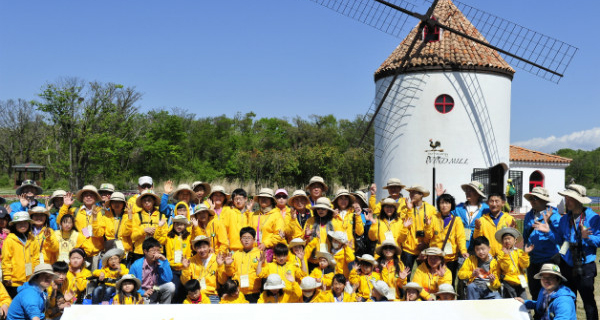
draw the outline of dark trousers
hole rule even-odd
[[[180,279],[181,274],[181,270],[172,270],[173,277],[172,280],[175,286],[175,293],[172,299],[171,303],[174,304],[182,304],[186,297],[186,290]]]
[[[458,265],[458,260],[454,260],[456,261],[448,261],[445,263],[448,271],[450,271],[452,275],[452,281],[451,283],[454,288],[456,288],[455,282],[457,277]]]
[[[102,285],[100,285],[94,289],[92,295],[92,304],[99,304],[102,302],[107,302],[111,300],[116,293],[116,291],[115,287]]]
[[[529,267],[527,267],[527,275],[529,291],[531,296],[531,300],[537,300],[539,293],[542,289],[540,280],[534,278],[535,275],[540,271],[542,266],[545,263],[530,263]],[[542,318],[543,314],[539,314],[536,310],[534,316],[534,320],[538,320]]]
[[[415,268],[413,268],[413,266],[418,256],[409,253],[404,251],[402,251],[401,256],[401,260],[403,263],[405,267],[409,267],[410,268],[410,272],[408,276],[407,275],[407,279],[412,279],[412,273]]]
[[[251,294],[245,295],[246,300],[250,303],[255,305],[260,297],[260,293],[253,293],[255,294]]]
[[[575,294],[581,295],[587,320],[598,320],[598,310],[594,295],[594,279],[597,274],[596,264],[593,262],[582,265],[582,273],[579,275],[573,275],[573,268],[568,265],[564,260],[561,260],[560,270],[561,268],[561,274],[568,280],[566,284]]]

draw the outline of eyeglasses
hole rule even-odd
[[[254,240],[254,238],[250,236],[245,236],[241,237],[241,240]]]
[[[152,188],[152,185],[150,184],[144,184],[140,186],[142,189],[148,189]]]

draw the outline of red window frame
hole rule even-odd
[[[437,112],[441,114],[446,114],[450,112],[454,109],[455,104],[453,99],[451,96],[446,94],[441,94],[443,95],[440,95],[435,99],[434,106]],[[439,101],[441,97],[442,101],[438,102]]]
[[[541,171],[537,170],[531,173],[529,177],[529,188],[530,192],[536,187],[544,187],[545,181],[545,177],[543,173]],[[536,172],[539,176],[541,180],[532,180],[532,175],[533,177]]]

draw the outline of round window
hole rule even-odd
[[[448,95],[444,94],[439,96],[438,96],[435,101],[435,107],[438,112],[444,114],[449,113],[454,107],[454,101],[452,97]]]

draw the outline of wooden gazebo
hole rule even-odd
[[[14,180],[15,182],[14,187],[15,189],[21,186],[22,181],[30,179],[35,181],[39,187],[41,183],[45,176],[45,166],[40,165],[30,162],[27,163],[13,165],[12,167],[14,171]]]

